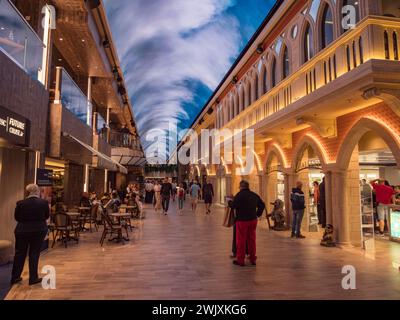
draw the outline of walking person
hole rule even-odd
[[[196,183],[198,182],[194,182],[190,188],[191,203],[192,211],[193,212],[195,213],[197,208],[198,200],[199,202],[200,186]]]
[[[375,191],[376,195],[377,209],[379,224],[379,232],[381,236],[384,236],[385,226],[385,220],[388,225],[389,221],[389,205],[394,203],[395,201],[394,197],[395,193],[394,189],[391,186],[387,185],[385,180],[377,179],[370,182],[370,183]]]
[[[178,196],[178,201],[179,209],[180,213],[182,213],[184,205],[185,197],[185,192],[184,186],[181,182],[177,190]]]
[[[15,211],[15,217],[17,224],[15,231],[15,254],[12,272],[11,283],[13,285],[22,281],[21,273],[22,274],[26,257],[29,253],[29,285],[40,284],[42,280],[38,275],[38,267],[41,249],[48,230],[47,221],[50,215],[48,202],[40,198],[40,190],[38,186],[34,184],[30,184],[26,188],[28,195],[26,199],[18,202]]]
[[[172,190],[172,197],[174,203],[176,198],[177,192],[177,185],[175,181],[173,180],[172,184],[171,182]]]
[[[259,216],[260,218],[265,208],[265,204],[258,195],[250,190],[249,182],[243,180],[240,183],[240,190],[239,192],[230,203],[230,207],[236,211],[236,249],[237,251],[236,258],[233,262],[234,265],[243,266],[245,265],[246,244],[247,244],[251,264],[255,266],[257,258],[256,253],[256,230]]]
[[[203,197],[205,204],[206,209],[206,213],[207,215],[211,214],[211,208],[213,201],[214,194],[213,185],[211,184],[212,183],[208,181],[204,184],[203,189]]]
[[[292,238],[297,237],[295,238],[301,239],[305,238],[301,233],[301,226],[304,215],[305,207],[306,209],[305,202],[305,196],[303,191],[302,190],[303,184],[300,180],[296,184],[296,188],[292,188],[291,199],[292,206],[293,212],[293,217],[292,232],[291,236]]]
[[[156,213],[158,213],[158,211],[161,211],[162,207],[161,190],[161,186],[159,182],[160,181],[156,181],[154,188],[154,208]]]
[[[169,205],[170,199],[172,195],[172,184],[170,183],[168,178],[165,178],[164,182],[161,187],[162,209],[163,208],[164,215],[168,215]]]

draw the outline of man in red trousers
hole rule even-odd
[[[236,233],[237,257],[233,264],[240,266],[245,266],[246,241],[248,248],[248,252],[250,256],[250,261],[252,265],[256,265],[256,231],[258,219],[262,214],[265,208],[265,204],[258,195],[250,190],[249,183],[246,181],[240,181],[240,191],[234,198],[230,205],[231,208],[235,209],[236,221]]]

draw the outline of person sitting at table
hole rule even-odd
[[[114,192],[113,192],[111,198],[105,206],[105,210],[106,209],[108,213],[117,213],[119,210],[120,204],[121,206],[121,202],[119,199],[118,193]]]
[[[90,195],[86,192],[85,191],[82,195],[80,202],[80,207],[86,207],[90,208],[92,204],[91,203],[89,196]]]

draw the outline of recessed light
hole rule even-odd
[[[1,30],[5,30],[5,28],[3,27],[0,28]]]
[[[61,62],[63,60],[61,58],[57,60]]]
[[[85,39],[82,39],[82,42],[85,42]]]
[[[60,41],[63,41],[63,38],[59,38]]]

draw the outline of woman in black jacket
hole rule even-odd
[[[27,186],[26,191],[29,193],[27,199],[18,202],[15,211],[15,218],[18,223],[15,230],[15,236],[16,240],[15,245],[15,254],[11,282],[12,285],[22,281],[21,275],[22,273],[26,257],[29,250],[29,284],[32,285],[39,283],[43,280],[38,275],[38,267],[40,254],[43,243],[48,231],[47,221],[49,218],[49,203],[45,200],[40,199],[40,188],[36,185],[32,184]]]

